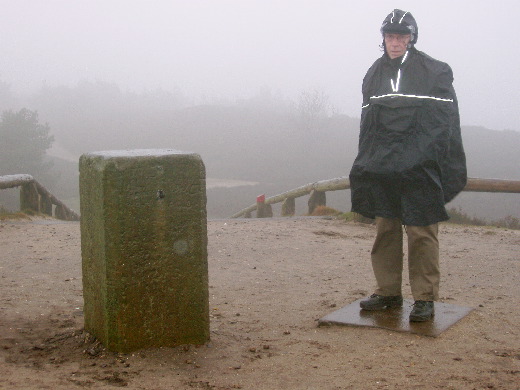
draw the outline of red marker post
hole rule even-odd
[[[256,200],[257,206],[257,218],[268,218],[273,216],[272,208],[270,204],[266,204],[265,201],[265,194],[264,194],[257,196]]]

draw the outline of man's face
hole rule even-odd
[[[409,34],[406,35],[393,33],[384,33],[384,41],[387,53],[391,59],[397,58],[401,56],[406,52],[408,44],[411,39],[411,35]]]

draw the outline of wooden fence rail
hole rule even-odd
[[[10,175],[0,176],[0,190],[11,188],[20,187],[20,207],[21,211],[28,210],[53,216],[53,205],[55,206],[54,215],[58,219],[70,221],[78,221],[81,217],[53,195],[30,175],[26,174],[18,174],[16,175]]]
[[[271,205],[282,202],[282,216],[287,216],[294,215],[295,211],[295,199],[302,196],[310,195],[308,203],[308,211],[310,215],[318,205],[326,205],[326,197],[325,193],[328,191],[345,190],[350,188],[350,183],[348,177],[340,177],[338,178],[310,183],[292,190],[267,198],[263,198],[250,206],[232,215],[231,218],[237,218],[241,217],[250,218],[253,211],[257,210],[257,217],[268,217],[272,216],[272,212]],[[470,192],[488,192],[511,193],[520,193],[520,181],[493,179],[469,178],[467,184],[463,191]]]

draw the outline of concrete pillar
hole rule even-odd
[[[80,157],[80,186],[81,236],[85,329],[97,337],[109,350],[123,352],[152,347],[165,347],[183,344],[203,344],[209,340],[209,312],[205,170],[200,155],[169,150],[98,151]]]

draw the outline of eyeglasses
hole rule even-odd
[[[395,40],[401,43],[403,43],[411,39],[411,36],[409,34],[405,35],[401,34],[394,34],[388,33],[384,35],[384,39],[387,41],[391,41]]]

